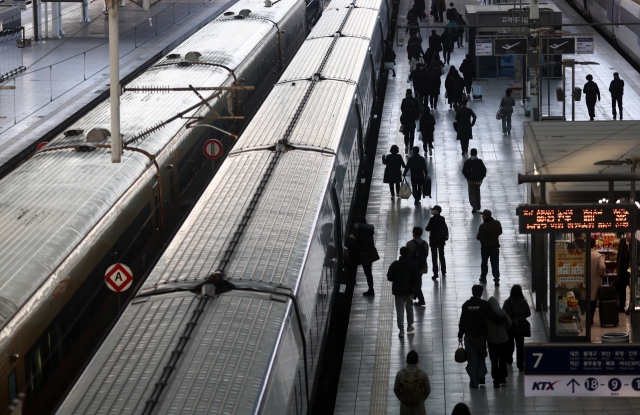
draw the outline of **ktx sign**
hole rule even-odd
[[[133,279],[132,273],[131,269],[127,266],[120,263],[116,263],[108,268],[105,274],[105,282],[108,288],[116,292],[121,292],[127,290],[132,285]]]
[[[569,54],[576,54],[576,42],[575,38],[549,38],[547,43],[547,38],[542,38],[542,43],[541,54],[547,54],[547,50],[550,55]]]

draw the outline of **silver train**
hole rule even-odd
[[[581,12],[595,23],[613,23],[617,25],[613,26],[600,26],[600,28],[609,38],[614,39],[618,46],[622,49],[636,62],[640,62],[640,24],[640,2],[636,0],[567,0],[576,6]],[[632,23],[636,25],[626,25]]]
[[[308,34],[305,16],[306,2],[301,0],[282,0],[266,8],[263,0],[239,0],[218,17],[130,83],[122,97],[122,132],[126,144],[121,164],[110,163],[109,142],[101,128],[109,128],[109,103],[99,105],[29,160],[0,181],[0,349],[4,357],[0,364],[0,408],[5,408],[21,392],[26,393],[24,413],[41,415],[53,412],[70,389],[154,264],[167,240],[178,228],[236,143],[227,133],[239,135],[282,74]],[[107,268],[114,263],[122,263],[132,268],[134,280],[130,290],[118,294],[108,289],[103,278]],[[190,85],[196,88],[251,86],[253,90],[223,90],[218,97],[208,99],[219,91],[206,90],[194,91],[147,92],[161,87],[186,88]],[[221,140],[224,150],[220,158],[212,161],[204,157],[203,144],[212,137]],[[182,115],[166,125],[161,124],[178,114]]]
[[[360,167],[366,145],[392,1],[382,0],[333,0],[190,214],[143,285],[60,408],[57,414],[305,414],[313,401],[319,363],[328,329],[328,321],[342,258],[343,236],[347,234]]]

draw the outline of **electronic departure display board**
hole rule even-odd
[[[565,233],[581,231],[586,232],[623,232],[635,229],[637,212],[635,205],[627,204],[586,204],[582,205],[520,205],[517,210],[519,218],[519,233]]]

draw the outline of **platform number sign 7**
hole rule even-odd
[[[532,357],[533,356],[537,358],[533,366],[533,368],[537,368],[543,356],[543,353],[532,353]]]

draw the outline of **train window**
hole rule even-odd
[[[107,333],[110,324],[117,315],[115,308],[112,314],[101,316],[99,323],[94,321],[100,309],[111,293],[104,285],[104,272],[113,261],[111,253],[118,252],[117,261],[131,264],[152,238],[151,221],[151,205],[148,203],[93,270],[25,355],[25,367],[27,387],[27,399],[31,403],[72,349],[81,338],[90,326],[97,331],[83,340],[82,349],[88,353],[98,346],[103,335]]]
[[[10,374],[8,378],[9,392],[9,396],[10,402],[14,402],[12,401],[17,398],[18,394],[17,377],[15,368]]]

